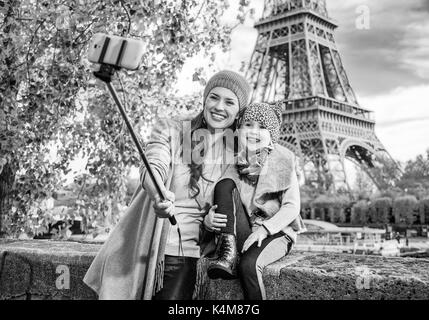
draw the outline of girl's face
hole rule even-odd
[[[216,87],[210,91],[205,102],[204,109],[204,117],[209,129],[225,129],[229,127],[233,124],[235,120],[238,116],[239,108],[239,102],[237,96],[230,90],[226,88],[220,87]]]
[[[271,142],[271,138],[269,130],[265,127],[261,126],[259,122],[252,120],[248,121],[244,121],[241,125],[239,132],[240,142],[243,147],[250,151],[255,151],[269,146]]]

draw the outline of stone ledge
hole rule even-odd
[[[100,246],[96,245],[44,240],[35,240],[33,241],[0,241],[0,299],[23,299],[40,300],[51,299],[58,300],[81,299],[96,299],[96,294],[81,281]],[[70,282],[69,289],[57,289],[56,281],[64,272],[60,266],[68,266],[70,274]]]
[[[367,299],[377,300],[386,299],[429,299],[429,259],[401,258],[386,258],[375,256],[360,256],[326,253],[305,253],[292,251],[291,255],[272,264],[264,270],[264,281],[266,285],[267,298],[271,300],[287,300],[308,299],[312,300]],[[87,244],[46,240],[35,241],[0,241],[0,299],[97,299],[96,295],[83,283],[82,279],[100,246],[96,244]],[[210,280],[206,278],[202,280],[203,284],[195,294],[196,299],[229,300],[243,299],[243,295],[238,281]],[[56,282],[60,274],[57,269],[61,265],[69,266],[70,273],[70,289],[57,289]],[[201,259],[199,268],[204,268],[206,261]]]

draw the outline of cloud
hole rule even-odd
[[[400,53],[402,65],[406,68],[413,70],[423,79],[429,80],[429,15],[428,20],[423,23],[412,23],[406,27],[406,36],[401,41],[402,49]]]
[[[398,86],[416,86],[425,81],[429,82],[429,20],[428,0],[410,0],[406,1],[398,0],[350,0],[346,1],[338,0],[328,0],[328,9],[331,17],[335,19],[339,25],[336,34],[336,41],[351,82],[356,92],[363,95],[387,92]],[[355,10],[361,6],[367,6],[370,14],[369,16],[370,30],[364,30],[356,28],[356,21],[361,15]]]
[[[403,161],[409,160],[420,154],[423,154],[429,147],[428,136],[429,138],[429,110],[428,106],[429,96],[429,85],[422,85],[414,87],[401,87],[384,94],[363,97],[361,102],[367,107],[375,112],[376,128],[376,133],[381,141],[394,158]]]
[[[429,119],[429,117],[416,117],[414,118],[407,118],[394,120],[388,121],[384,121],[379,124],[378,123],[378,127],[390,127],[405,124],[411,124],[415,122],[425,122],[427,126]]]

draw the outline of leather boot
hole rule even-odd
[[[207,271],[208,277],[212,279],[216,279],[220,278],[225,280],[234,279],[237,277],[236,267],[238,258],[236,239],[235,235],[231,234],[222,233],[220,237],[218,249],[218,258],[209,264]]]

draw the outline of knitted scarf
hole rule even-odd
[[[237,157],[236,169],[237,169],[240,179],[251,185],[256,185],[267,157],[273,149],[272,145],[258,150],[249,157],[247,150],[244,150],[239,153]]]

